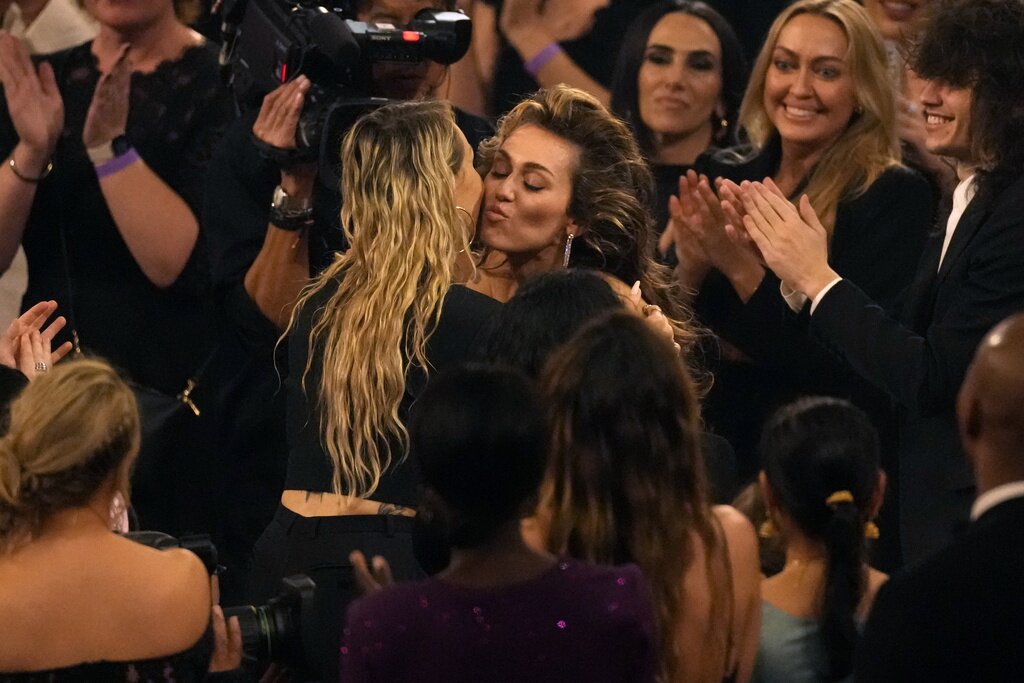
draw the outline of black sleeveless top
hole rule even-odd
[[[306,366],[309,334],[314,322],[313,313],[321,308],[333,293],[333,288],[326,288],[304,306],[289,339],[289,377],[287,381],[287,410],[289,453],[285,489],[320,492],[332,492],[333,465],[321,440],[318,412],[315,408],[322,369],[322,355],[318,353],[313,359],[306,381],[306,390],[302,390],[302,376]],[[433,374],[471,358],[488,323],[501,308],[499,301],[456,284],[451,287],[445,297],[439,323],[427,343],[426,354]],[[409,457],[392,463],[385,471],[373,496],[374,500],[406,506],[415,506],[418,501],[417,487],[419,478],[415,464]],[[426,386],[427,377],[422,368],[413,365],[406,376],[405,395],[399,407],[399,418],[406,422],[413,402]]]
[[[141,683],[174,681],[178,683],[190,683],[194,681],[217,680],[229,680],[216,676],[208,679],[208,670],[214,646],[213,626],[208,626],[198,641],[186,650],[173,654],[149,659],[132,661],[103,661],[83,663],[61,668],[38,671],[10,673],[0,673],[0,683],[61,683],[67,681],[91,681]]]

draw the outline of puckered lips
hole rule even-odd
[[[904,22],[912,20],[920,7],[920,2],[908,0],[883,0],[880,4],[883,11],[890,20],[896,22]]]

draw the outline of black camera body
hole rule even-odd
[[[370,72],[373,64],[380,62],[416,62],[430,60],[443,64],[455,63],[468,51],[472,32],[471,20],[461,12],[423,9],[406,28],[356,21],[347,5],[341,7],[320,5],[314,0],[226,0],[221,11],[223,45],[220,64],[227,69],[236,98],[244,105],[256,105],[271,90],[301,74],[312,82],[296,133],[299,157],[308,160],[319,156],[324,139],[331,140],[334,155],[338,149],[332,144],[341,136],[330,132],[346,128],[359,114],[383,104],[386,100],[370,97]]]
[[[243,646],[243,664],[252,672],[262,671],[271,662],[283,664],[296,674],[311,673],[314,668],[310,663],[310,654],[316,652],[316,620],[313,605],[316,583],[306,575],[298,574],[281,579],[281,593],[267,601],[266,605],[248,605],[224,608],[225,617],[238,616]],[[194,535],[177,538],[158,531],[136,531],[125,533],[125,537],[143,545],[157,549],[184,548],[196,554],[203,563],[211,577],[220,572],[217,549],[208,535]]]

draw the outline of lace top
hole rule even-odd
[[[62,668],[39,671],[12,673],[0,673],[0,683],[58,683],[74,681],[94,681],[136,683],[184,683],[207,680],[207,673],[214,646],[213,627],[209,625],[195,645],[181,652],[156,658],[133,661],[104,661],[84,663]]]
[[[30,305],[41,300],[56,299],[70,322],[60,343],[76,328],[84,348],[99,354],[129,373],[134,381],[175,394],[205,358],[212,333],[212,315],[205,310],[203,294],[208,279],[202,235],[178,280],[164,290],[151,283],[132,256],[109,210],[81,138],[85,120],[100,73],[89,42],[42,58],[53,66],[65,109],[65,125],[54,156],[52,173],[39,184],[23,238],[30,275],[24,301]],[[176,59],[162,63],[151,73],[132,73],[126,136],[148,166],[199,216],[208,160],[225,127],[236,116],[229,92],[220,83],[216,53],[212,45],[190,47]],[[18,140],[8,114],[5,98],[0,98],[0,153],[5,159]]]

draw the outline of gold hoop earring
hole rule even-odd
[[[455,208],[458,211],[462,212],[467,218],[470,226],[475,227],[475,221],[473,218],[471,213],[465,208],[461,206],[456,205]]]
[[[574,235],[573,233],[568,233],[564,250],[563,259],[563,268],[568,268],[571,254],[572,246]]]

